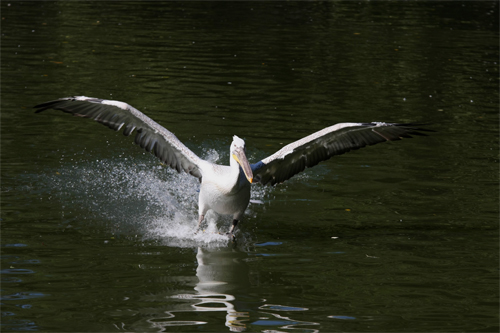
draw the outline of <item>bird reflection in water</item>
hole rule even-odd
[[[192,306],[197,310],[195,311],[226,311],[226,317],[225,325],[232,331],[239,332],[245,330],[249,316],[248,312],[236,310],[235,305],[237,301],[234,295],[238,290],[250,288],[249,274],[249,270],[244,260],[245,254],[231,249],[224,250],[220,249],[213,250],[209,249],[204,249],[200,247],[196,256],[198,264],[196,274],[199,281],[194,289],[200,294],[191,297],[200,301]]]
[[[302,327],[306,325],[319,325],[318,323],[295,320],[275,313],[277,311],[305,311],[305,308],[266,304],[266,300],[252,298],[252,281],[258,278],[250,272],[246,260],[250,257],[246,253],[230,248],[204,248],[198,247],[196,257],[198,265],[196,272],[197,281],[194,288],[196,294],[186,293],[167,297],[171,299],[176,299],[180,301],[173,306],[174,308],[163,312],[161,317],[156,316],[147,320],[147,326],[159,331],[163,331],[169,327],[195,325],[218,325],[213,319],[204,322],[202,318],[215,318],[207,313],[220,312],[225,314],[224,324],[231,332],[239,332],[246,331],[251,326],[257,326],[261,328],[278,326],[282,329],[296,329],[299,325],[304,332],[316,332],[318,330]],[[187,314],[190,312],[206,313],[208,316],[196,316],[197,320],[189,320],[195,316]],[[184,318],[188,320],[180,320]]]

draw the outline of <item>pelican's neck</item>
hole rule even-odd
[[[231,153],[230,160],[231,175],[237,178],[239,177],[240,171],[242,174],[242,170],[240,166],[237,161],[233,157]]]
[[[230,155],[229,157],[230,161],[229,165],[230,163],[231,170],[239,170],[239,165],[238,163],[232,155],[234,154],[231,152],[230,151]]]
[[[236,160],[231,156],[230,157],[230,175],[227,177],[230,178],[231,182],[234,186],[238,188],[242,186],[244,182],[247,182],[245,175],[242,169]]]

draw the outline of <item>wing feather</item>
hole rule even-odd
[[[284,147],[272,155],[256,163],[251,165],[254,176],[254,181],[271,185],[284,182],[307,167],[311,167],[336,155],[340,155],[350,151],[383,142],[400,140],[404,138],[410,138],[414,135],[426,136],[422,131],[433,131],[427,129],[419,128],[420,124],[373,123],[340,123],[326,128],[290,144]]]
[[[133,107],[123,102],[99,99],[90,97],[80,96],[68,97],[36,105],[37,113],[50,109],[60,110],[78,117],[90,118],[116,131],[123,129],[123,134],[129,137],[136,129],[136,134],[134,142],[147,151],[151,152],[163,162],[175,169],[179,172],[184,171],[198,178],[202,178],[201,167],[203,161],[183,144],[178,139],[175,135]]]

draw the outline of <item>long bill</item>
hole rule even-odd
[[[233,154],[233,157],[238,163],[241,167],[248,181],[251,183],[253,182],[253,173],[244,151],[243,149],[236,149]]]

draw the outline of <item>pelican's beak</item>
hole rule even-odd
[[[241,167],[244,172],[247,179],[251,184],[253,181],[253,174],[251,168],[244,151],[244,150],[239,148],[234,151],[234,152],[232,156],[238,163]]]

